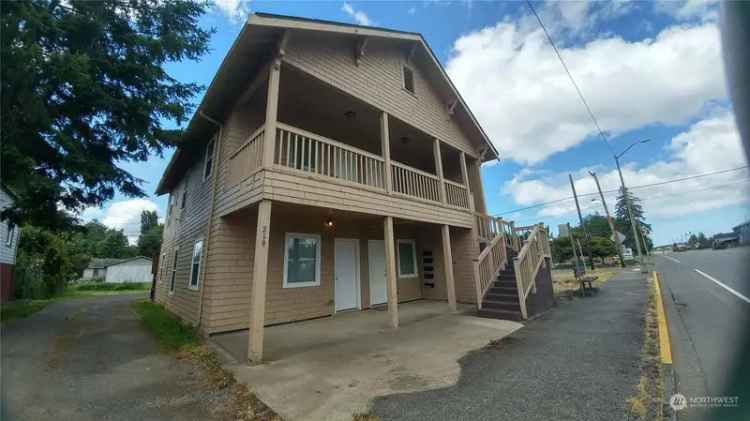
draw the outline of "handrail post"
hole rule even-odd
[[[279,91],[281,64],[280,58],[275,58],[269,68],[268,91],[267,96],[265,122],[265,129],[262,164],[266,168],[270,168],[274,165],[274,160],[276,137],[276,129],[278,109]]]
[[[392,191],[392,175],[391,164],[390,149],[389,132],[388,115],[385,111],[381,111],[380,120],[381,153],[384,160],[384,179],[386,191],[389,195]]]
[[[473,267],[475,286],[477,301],[477,306],[478,310],[482,310],[482,290],[480,278],[479,261],[478,259],[473,259]]]
[[[522,280],[523,274],[521,271],[521,267],[520,262],[518,258],[514,258],[514,266],[518,297],[519,297],[519,306],[521,311],[522,319],[527,319],[527,313],[525,297],[525,293]]]
[[[439,194],[441,203],[446,203],[446,187],[444,179],[440,141],[438,138],[434,138],[433,145],[433,152],[435,164],[436,172],[439,179]]]

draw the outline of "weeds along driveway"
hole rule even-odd
[[[136,299],[147,297],[142,293],[76,299],[58,300],[29,318],[9,321],[2,325],[2,405],[0,419],[6,420],[125,420],[216,419],[211,411],[213,402],[222,397],[202,386],[196,369],[189,363],[160,352],[157,342],[141,325],[130,304]]]
[[[393,395],[376,399],[372,413],[384,420],[589,420],[628,420],[626,400],[635,394],[640,375],[640,355],[643,343],[645,312],[649,285],[644,276],[631,270],[621,273],[605,284],[596,296],[570,300],[561,299],[558,306],[501,341],[496,346],[471,353],[461,360],[461,376],[456,386],[425,392]]]

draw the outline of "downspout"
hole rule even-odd
[[[202,110],[198,110],[198,115],[207,121],[217,126],[219,130],[215,146],[215,162],[215,167],[212,171],[212,180],[211,205],[206,226],[206,232],[204,236],[205,240],[203,263],[201,270],[201,274],[202,284],[200,290],[200,296],[198,314],[198,320],[197,327],[200,328],[202,324],[202,313],[206,287],[206,274],[210,245],[210,238],[212,230],[213,218],[216,202],[218,177],[223,163],[221,160],[222,156],[223,134],[224,125],[218,121],[208,116]]]

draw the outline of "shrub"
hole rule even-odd
[[[150,289],[150,283],[137,283],[133,282],[117,283],[89,282],[76,285],[75,289],[79,291],[117,291],[140,290]]]

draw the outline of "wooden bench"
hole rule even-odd
[[[599,278],[596,276],[582,276],[577,278],[580,284],[580,291],[581,295],[586,296],[598,291],[598,288],[593,286],[593,282]]]

